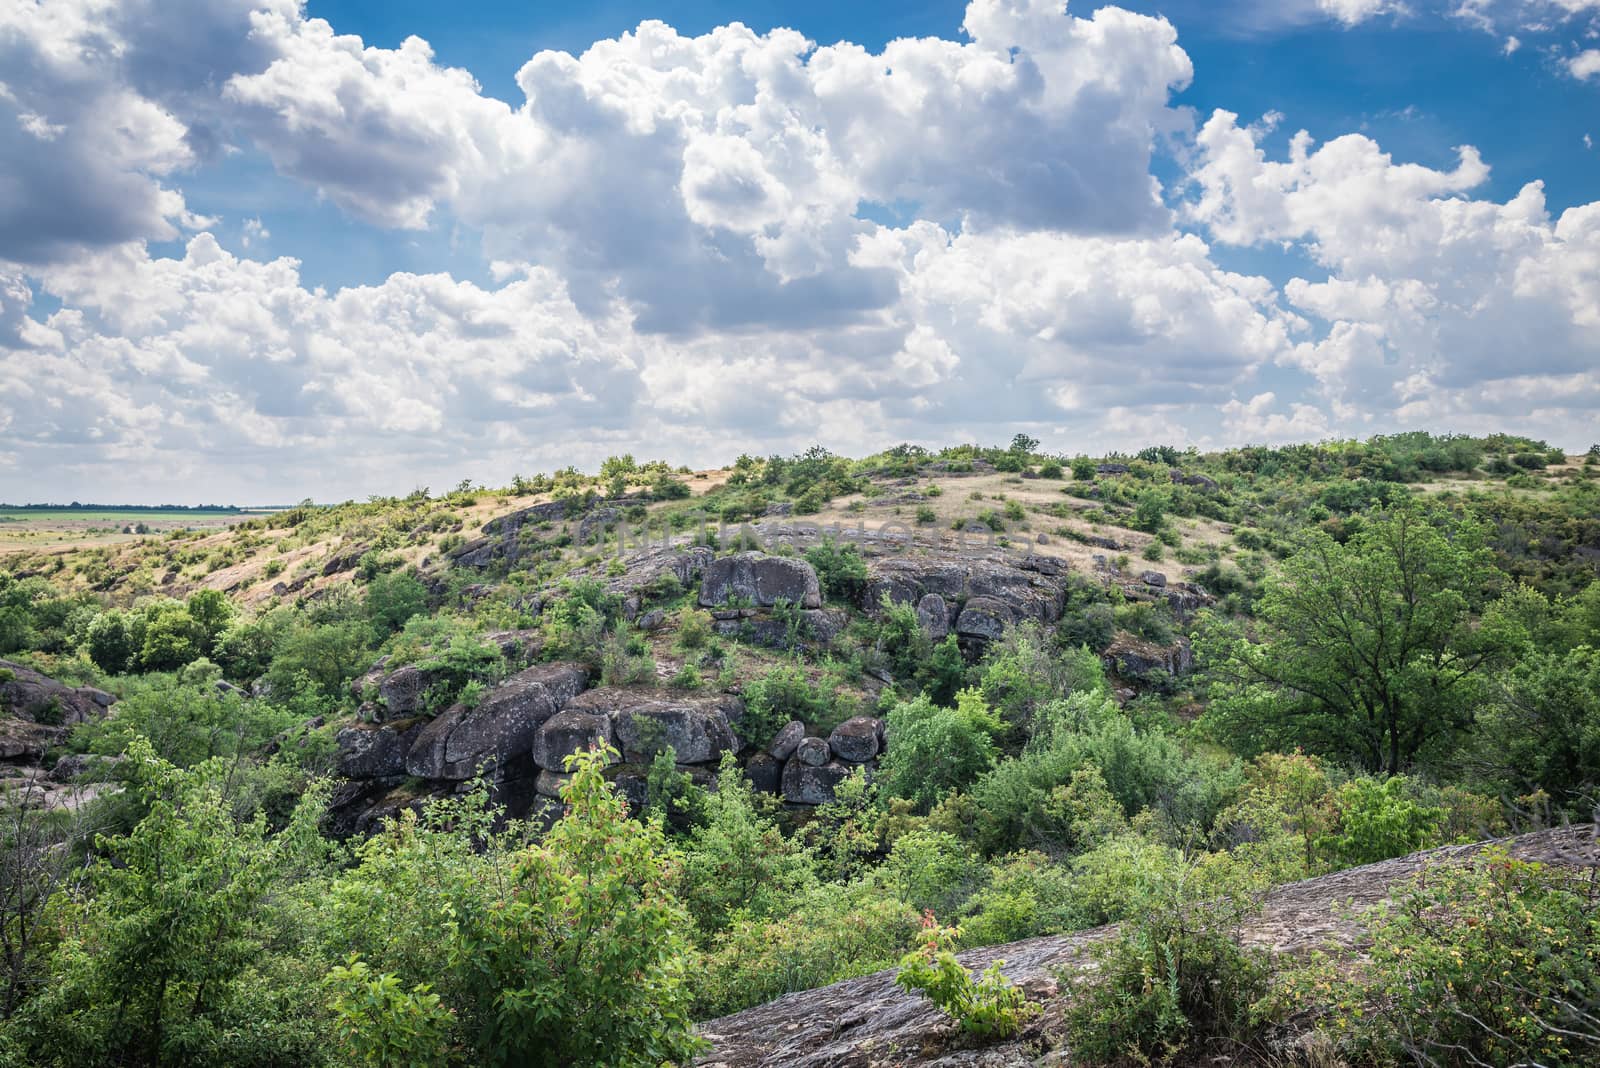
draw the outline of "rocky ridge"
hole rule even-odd
[[[702,1024],[701,1032],[713,1048],[698,1063],[704,1068],[901,1068],[1026,1068],[1067,1063],[1055,1049],[1064,1007],[1056,974],[1086,966],[1091,947],[1115,934],[1115,925],[965,952],[958,957],[971,972],[1002,959],[1004,973],[1044,1009],[1019,1038],[979,1048],[964,1048],[954,1025],[925,999],[897,988],[892,969],[818,989],[790,994],[766,1004]],[[1394,888],[1431,865],[1460,860],[1495,842],[1430,850],[1279,887],[1268,893],[1263,910],[1245,926],[1244,940],[1282,954],[1303,954],[1318,948],[1359,957],[1365,928],[1361,913],[1386,901]],[[1514,857],[1588,869],[1600,864],[1600,845],[1594,824],[1546,830],[1500,840]]]

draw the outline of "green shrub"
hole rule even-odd
[[[687,606],[678,613],[676,642],[681,650],[701,650],[710,642],[713,633],[711,613]]]
[[[1092,1064],[1168,1062],[1212,1039],[1223,1039],[1230,1050],[1253,1037],[1259,1025],[1255,1007],[1269,992],[1270,968],[1265,950],[1246,948],[1239,939],[1243,920],[1259,909],[1265,883],[1221,853],[1190,862],[1168,862],[1127,880],[1127,915],[1115,936],[1094,948],[1095,968],[1091,974],[1063,974],[1062,979],[1069,996],[1066,1024],[1074,1060]]]
[[[336,1020],[335,1030],[342,1050],[351,1063],[386,1068],[435,1068],[449,1063],[449,1033],[452,1021],[450,1012],[425,982],[406,990],[394,974],[375,975],[366,963],[352,956],[345,965],[335,966],[324,981],[329,994],[328,1005]]]
[[[1396,775],[1384,781],[1364,777],[1345,783],[1334,795],[1337,824],[1333,831],[1319,840],[1318,846],[1339,868],[1360,865],[1404,855],[1438,843],[1444,815],[1444,809],[1424,805],[1407,795],[1407,780]]]
[[[935,523],[937,519],[936,511],[930,506],[926,505],[919,505],[916,510],[916,521],[918,525],[931,525]]]
[[[1024,993],[1001,974],[1003,961],[996,960],[975,980],[955,956],[953,949],[960,930],[940,927],[930,912],[925,919],[919,946],[901,960],[895,983],[906,991],[920,991],[967,1032],[982,1038],[1001,1039],[1014,1036],[1032,1014]]]
[[[1494,848],[1463,863],[1435,866],[1393,895],[1398,901],[1381,914],[1370,931],[1371,959],[1353,985],[1317,968],[1299,977],[1289,993],[1292,1001],[1319,1005],[1327,1028],[1350,1053],[1359,1059],[1424,1064],[1589,1064],[1600,1047],[1600,904],[1586,878],[1574,872],[1514,859]]]
[[[867,569],[857,546],[852,543],[841,544],[829,537],[806,551],[805,557],[816,570],[824,597],[829,600],[852,604],[858,601],[867,581]]]
[[[979,691],[970,688],[957,694],[955,708],[936,707],[926,695],[897,704],[889,711],[886,721],[887,744],[879,772],[879,782],[887,793],[910,801],[924,812],[949,791],[967,785],[993,765],[996,754],[995,739],[1004,729],[1000,718],[988,707]]]
[[[847,884],[821,883],[792,896],[784,913],[764,920],[737,916],[699,963],[695,1014],[702,1019],[724,1015],[795,991],[810,989],[891,967],[910,945],[918,926],[917,913],[877,883],[863,880]]]
[[[826,724],[832,703],[825,692],[812,684],[799,665],[779,665],[746,684],[743,691],[746,709],[741,725],[742,731],[754,744],[765,745],[779,729],[792,720],[799,720],[809,725]]]

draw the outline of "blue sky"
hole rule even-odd
[[[335,0],[44,0],[0,15],[0,207],[0,499],[331,499],[550,469],[623,451],[701,465],[819,442],[858,454],[897,442],[1004,441],[1020,429],[1069,454],[1169,442],[1205,447],[1423,429],[1527,432],[1578,450],[1591,443],[1600,388],[1600,0],[1276,0],[1061,5],[1050,0],[955,3],[364,3]]]

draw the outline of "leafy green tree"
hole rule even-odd
[[[322,696],[337,701],[347,683],[370,665],[372,657],[369,641],[370,629],[363,621],[346,620],[341,622],[318,625],[301,625],[287,632],[279,642],[266,676],[275,694],[290,694],[301,688],[302,680],[308,680]]]
[[[186,601],[187,611],[195,626],[202,655],[210,654],[218,637],[223,633],[234,618],[235,610],[232,603],[222,591],[213,589],[200,589],[191,594]]]
[[[139,660],[144,670],[159,671],[176,670],[204,653],[205,634],[181,602],[171,601],[152,605],[145,611],[145,622]]]
[[[954,709],[934,705],[926,695],[900,703],[889,711],[886,722],[887,744],[880,771],[880,782],[887,793],[910,800],[924,812],[949,791],[969,784],[993,765],[996,755],[995,738],[1004,730],[1000,719],[987,705],[980,691],[971,689],[958,692]]]
[[[86,651],[96,666],[109,674],[123,674],[135,665],[138,651],[127,614],[119,610],[111,609],[97,615],[89,625],[86,632]]]
[[[1570,653],[1527,653],[1514,668],[1497,679],[1492,696],[1482,715],[1474,750],[1481,765],[1515,797],[1543,790],[1561,807],[1569,810],[1587,801],[1592,803],[1600,784],[1600,650],[1581,645]]]
[[[365,611],[380,638],[400,630],[409,619],[427,610],[427,590],[411,572],[397,570],[380,575],[367,585]]]
[[[1369,778],[1359,778],[1343,785],[1334,795],[1337,825],[1333,832],[1318,841],[1319,848],[1328,854],[1337,867],[1349,867],[1401,856],[1439,843],[1439,834],[1445,813],[1443,809],[1423,804],[1407,794],[1407,781],[1396,775],[1382,782]]]
[[[340,1044],[353,1063],[381,1068],[441,1068],[448,1063],[451,1014],[428,984],[418,984],[407,991],[394,974],[375,975],[365,962],[352,958],[347,964],[331,969],[325,983],[330,993],[329,1006],[336,1018]]]
[[[275,951],[294,947],[296,926],[284,912],[285,883],[320,866],[327,850],[316,828],[327,796],[323,789],[308,792],[285,831],[269,837],[264,819],[237,822],[211,768],[184,772],[158,757],[142,737],[128,747],[133,784],[148,812],[128,836],[98,839],[98,856],[89,871],[92,894],[59,902],[59,937],[44,992],[25,1006],[20,1026],[37,1064],[70,1065],[155,1064],[179,1065],[303,1063],[316,1060],[318,1020],[306,1006],[313,1000],[305,987],[285,996]]]
[[[1490,616],[1479,621],[1485,597],[1499,577],[1479,527],[1466,521],[1448,529],[1434,525],[1421,511],[1406,506],[1372,520],[1342,546],[1322,531],[1311,531],[1277,577],[1269,578],[1258,608],[1258,631],[1254,639],[1213,617],[1203,633],[1199,651],[1213,685],[1207,722],[1223,737],[1248,752],[1303,744],[1392,773],[1442,750],[1470,725],[1488,675],[1516,644],[1515,629]]]
[[[829,600],[852,603],[858,600],[868,578],[866,566],[857,546],[852,543],[841,544],[831,538],[826,538],[806,552],[806,558],[816,570],[823,595]]]
[[[609,786],[602,772],[615,751],[595,750],[569,758],[572,777],[561,793],[568,812],[539,843],[515,855],[508,882],[494,895],[489,908],[460,914],[451,955],[475,1030],[474,1043],[482,1063],[532,1065],[594,1064],[651,1066],[688,1060],[704,1046],[693,1033],[685,975],[687,918],[668,890],[665,844],[658,826],[629,819],[626,802]]]
[[[703,820],[684,840],[674,883],[702,938],[708,939],[725,928],[736,914],[756,921],[787,914],[794,897],[816,881],[808,854],[793,838],[785,838],[772,819],[757,812],[756,799],[733,754],[726,753],[718,770],[716,790],[705,794]]]

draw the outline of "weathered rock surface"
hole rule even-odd
[[[963,952],[958,958],[969,971],[978,972],[996,960],[1004,960],[1003,972],[1044,1009],[1018,1038],[973,1048],[942,1013],[925,998],[896,987],[894,969],[787,997],[700,1025],[712,1048],[697,1062],[704,1068],[875,1068],[891,1066],[929,1068],[1023,1068],[1064,1062],[1048,1059],[1065,1007],[1056,974],[1085,967],[1091,947],[1116,933],[1113,926]],[[1430,865],[1458,861],[1483,849],[1482,844],[1437,849],[1280,887],[1268,894],[1263,912],[1246,923],[1245,939],[1282,955],[1302,955],[1324,947],[1355,956],[1364,952],[1363,912],[1384,901],[1392,888]],[[1513,856],[1576,867],[1600,864],[1595,826],[1589,825],[1533,833],[1504,841]]]
[[[783,763],[769,753],[756,753],[745,766],[745,774],[754,790],[766,793],[778,793],[782,787]]]
[[[797,757],[785,765],[782,778],[782,787],[784,799],[792,804],[819,805],[833,800],[836,788],[850,775],[851,766],[835,761],[814,766]]]
[[[378,726],[358,724],[343,728],[336,734],[338,775],[350,779],[371,779],[404,775],[406,770],[406,756],[422,729],[425,721],[414,719],[400,723]]]
[[[510,759],[528,756],[537,730],[587,686],[587,672],[579,665],[561,662],[537,665],[510,678],[485,695],[474,709],[455,705],[422,728],[406,757],[406,770],[411,775],[434,779],[466,779],[472,777],[480,764],[498,765]]]
[[[590,690],[569,703],[566,710],[609,717],[617,744],[628,762],[648,763],[655,754],[670,746],[680,764],[714,763],[723,752],[742,748],[734,727],[743,716],[743,702],[728,694],[676,694],[624,687],[607,687]]]
[[[6,713],[23,720],[47,726],[69,727],[100,718],[116,699],[111,693],[91,687],[71,687],[15,662],[0,659],[0,714]]]
[[[828,745],[834,756],[843,761],[858,764],[869,762],[878,755],[882,733],[882,724],[877,718],[866,716],[859,716],[848,720],[836,727],[829,736]]]
[[[989,641],[1000,639],[1007,627],[1018,621],[1017,613],[1011,604],[994,597],[980,596],[971,599],[963,606],[956,620],[955,630],[959,637]]]
[[[791,765],[798,764],[815,767],[828,763],[831,757],[831,749],[827,740],[819,737],[808,737],[801,740],[789,762]]]
[[[700,602],[703,606],[718,607],[737,601],[760,607],[770,607],[782,601],[800,608],[815,609],[821,606],[820,585],[814,568],[804,560],[768,555],[756,552],[743,552],[716,559],[707,565],[701,585]]]
[[[541,726],[534,738],[532,752],[534,762],[542,769],[558,772],[565,771],[565,758],[572,754],[585,751],[594,746],[609,745],[614,740],[610,716],[591,713],[576,709],[569,709],[555,715]]]
[[[780,761],[788,760],[805,737],[805,725],[797,719],[790,722],[778,731],[769,744],[768,751],[772,757]]]
[[[1060,619],[1065,600],[1065,583],[1058,573],[1047,573],[1038,565],[1026,566],[1029,558],[1018,563],[969,554],[944,552],[935,554],[874,559],[868,563],[869,577],[860,607],[875,612],[886,595],[891,602],[919,605],[931,595],[936,595],[947,606],[961,604],[969,608],[974,600],[1001,605],[998,610],[991,604],[987,612],[1012,620],[1032,619],[1048,625]],[[938,609],[934,602],[927,603],[930,616]],[[959,615],[954,622],[957,633],[962,633]]]
[[[1159,670],[1174,676],[1186,674],[1193,669],[1193,655],[1189,641],[1183,637],[1165,646],[1137,639],[1125,634],[1120,636],[1105,650],[1104,659],[1123,678],[1138,679]]]
[[[919,624],[931,640],[936,642],[944,640],[949,632],[951,615],[945,599],[939,593],[926,593],[916,603],[916,612]]]

